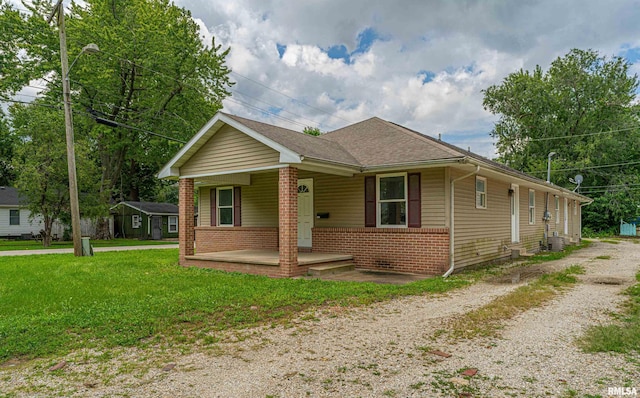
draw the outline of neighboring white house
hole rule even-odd
[[[42,221],[41,217],[37,216],[30,220],[31,213],[25,206],[25,201],[19,197],[17,190],[11,187],[0,186],[0,238],[11,237],[22,237],[23,235],[38,234],[43,227]]]
[[[31,213],[26,207],[26,200],[20,197],[17,189],[12,187],[0,186],[0,239],[5,238],[25,238],[29,235],[38,235],[43,228],[42,216],[37,215],[31,218]],[[86,218],[81,218],[81,236],[95,236],[96,230],[96,221]],[[52,224],[52,237],[61,239],[64,235],[65,225],[57,220]],[[109,224],[110,235],[113,236],[113,217],[110,217]]]

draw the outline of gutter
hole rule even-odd
[[[480,165],[476,164],[476,170],[455,179],[451,180],[450,185],[450,210],[449,243],[449,259],[450,267],[442,276],[446,278],[454,271],[455,267],[454,255],[455,235],[454,236],[455,224],[454,212],[455,204],[454,196],[455,188],[455,182],[465,179],[473,175],[476,175],[480,170]]]

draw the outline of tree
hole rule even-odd
[[[64,139],[64,116],[57,108],[48,106],[39,100],[30,105],[16,105],[11,108],[12,120],[12,128],[22,144],[17,146],[12,162],[16,169],[17,177],[15,184],[21,195],[27,199],[27,205],[32,217],[39,215],[43,221],[43,246],[50,246],[54,220],[69,219],[69,195],[66,159],[66,143]],[[96,181],[99,181],[99,172],[95,164],[90,159],[88,142],[76,139],[76,152],[78,172],[78,184],[81,195],[80,203],[83,210],[83,215],[91,217],[102,212],[100,201],[95,195],[86,192],[96,192]]]
[[[303,129],[303,133],[313,136],[319,136],[323,133],[321,131],[318,127],[314,127],[308,126]]]
[[[15,135],[8,127],[2,110],[0,108],[0,186],[11,186],[15,178],[15,171],[11,161],[13,155],[13,151],[17,141]]]
[[[224,63],[230,49],[223,50],[212,41],[208,47],[202,43],[199,28],[187,10],[175,6],[167,0],[88,0],[72,4],[66,15],[67,38],[70,61],[74,59],[87,43],[96,43],[101,51],[97,54],[80,56],[70,72],[74,111],[75,135],[91,144],[91,158],[101,169],[100,190],[107,198],[139,200],[141,196],[151,201],[162,189],[154,174],[221,106],[222,99],[229,95],[229,71]],[[47,88],[47,103],[60,102],[61,85],[59,49],[56,27],[45,22],[53,7],[51,0],[35,0],[31,3],[24,3],[31,13],[20,13],[4,0],[0,0],[0,28],[4,34],[0,45],[0,96],[9,96],[39,78]]]
[[[640,157],[640,143],[639,108],[635,101],[635,93],[638,86],[638,77],[629,73],[630,64],[621,57],[606,58],[594,51],[573,49],[566,55],[555,60],[545,73],[539,65],[532,72],[521,70],[511,74],[499,85],[492,86],[484,90],[484,108],[501,117],[490,134],[497,139],[499,160],[515,168],[543,178],[546,174],[547,156],[551,151],[558,154],[553,160],[552,183],[574,189],[568,180],[579,172],[585,176],[582,186],[595,188],[585,189],[584,193],[595,198],[612,194],[618,199],[609,202],[605,211],[597,206],[585,208],[585,224],[595,230],[607,229],[619,222],[615,217],[626,218],[633,215],[628,212],[640,201],[639,193],[633,189],[640,167],[633,162]],[[618,191],[625,191],[623,205]],[[611,215],[603,219],[602,214]]]

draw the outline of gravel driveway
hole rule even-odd
[[[586,269],[580,283],[544,306],[532,309],[505,323],[500,338],[481,338],[455,343],[437,336],[447,320],[479,307],[525,283],[482,282],[441,297],[406,297],[362,308],[326,308],[305,314],[288,326],[260,327],[233,333],[213,350],[198,350],[182,355],[125,349],[109,361],[96,361],[84,352],[67,357],[68,364],[59,374],[46,371],[50,363],[29,364],[0,372],[0,391],[13,390],[20,384],[39,385],[43,396],[62,393],[73,396],[192,397],[331,397],[520,396],[582,396],[586,394],[607,396],[607,387],[635,386],[640,391],[640,355],[583,354],[573,342],[587,326],[612,322],[608,315],[625,298],[619,293],[633,283],[635,273],[640,270],[640,245],[624,241],[617,245],[598,242],[562,260],[546,263],[542,267],[552,272],[577,263]],[[463,377],[458,373],[467,368],[478,369],[473,377]],[[436,349],[452,355],[446,358],[429,352]]]

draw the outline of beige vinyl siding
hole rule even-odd
[[[480,173],[479,175],[486,178],[486,209],[476,209],[475,175],[455,182],[455,257],[456,267],[463,267],[469,265],[493,260],[497,258],[510,256],[510,250],[505,250],[511,243],[510,199],[508,193],[511,184],[505,182],[494,180]],[[451,178],[455,179],[463,174],[461,172],[451,170]],[[521,224],[527,220],[527,213],[521,209]],[[529,193],[526,188],[521,187],[521,192]]]
[[[272,166],[279,163],[279,153],[239,131],[229,126],[224,126],[195,153],[180,169],[181,175],[200,175],[217,172]]]
[[[421,218],[421,224],[423,228],[442,228],[446,227],[446,201],[447,199],[445,185],[445,168],[422,170],[421,177],[421,205],[422,209]]]
[[[520,246],[525,248],[530,252],[539,250],[540,242],[544,237],[544,225],[543,216],[545,208],[545,192],[526,185],[520,185]],[[535,220],[534,224],[529,224],[529,189],[535,190]]]
[[[210,226],[211,217],[210,208],[210,190],[216,188],[212,187],[200,187],[198,196],[199,200],[198,207],[198,222],[199,226]]]
[[[329,213],[329,218],[325,219],[320,219],[316,218],[314,221],[315,227],[353,227],[355,228],[364,226],[364,175],[358,175],[351,177],[346,177],[303,171],[299,171],[299,178],[313,178],[314,204],[314,213]]]
[[[241,187],[241,215],[243,227],[278,227],[279,223],[278,188],[278,171],[255,174],[251,175],[251,185]]]
[[[300,171],[299,178],[314,178],[314,213],[327,212],[331,215],[328,219],[315,219],[315,227],[349,227],[360,228],[364,226],[364,181],[365,175],[358,175],[351,177],[344,177],[304,171]],[[421,222],[423,228],[440,228],[445,227],[445,194],[444,169],[431,169],[421,172]],[[409,174],[418,171],[408,171]],[[367,174],[372,176],[376,174]]]
[[[251,175],[251,185],[241,187],[241,219],[243,227],[278,227],[278,176],[277,172],[262,173]],[[201,187],[199,191],[199,215],[198,217],[200,226],[210,226],[211,214],[210,191],[216,187]]]

